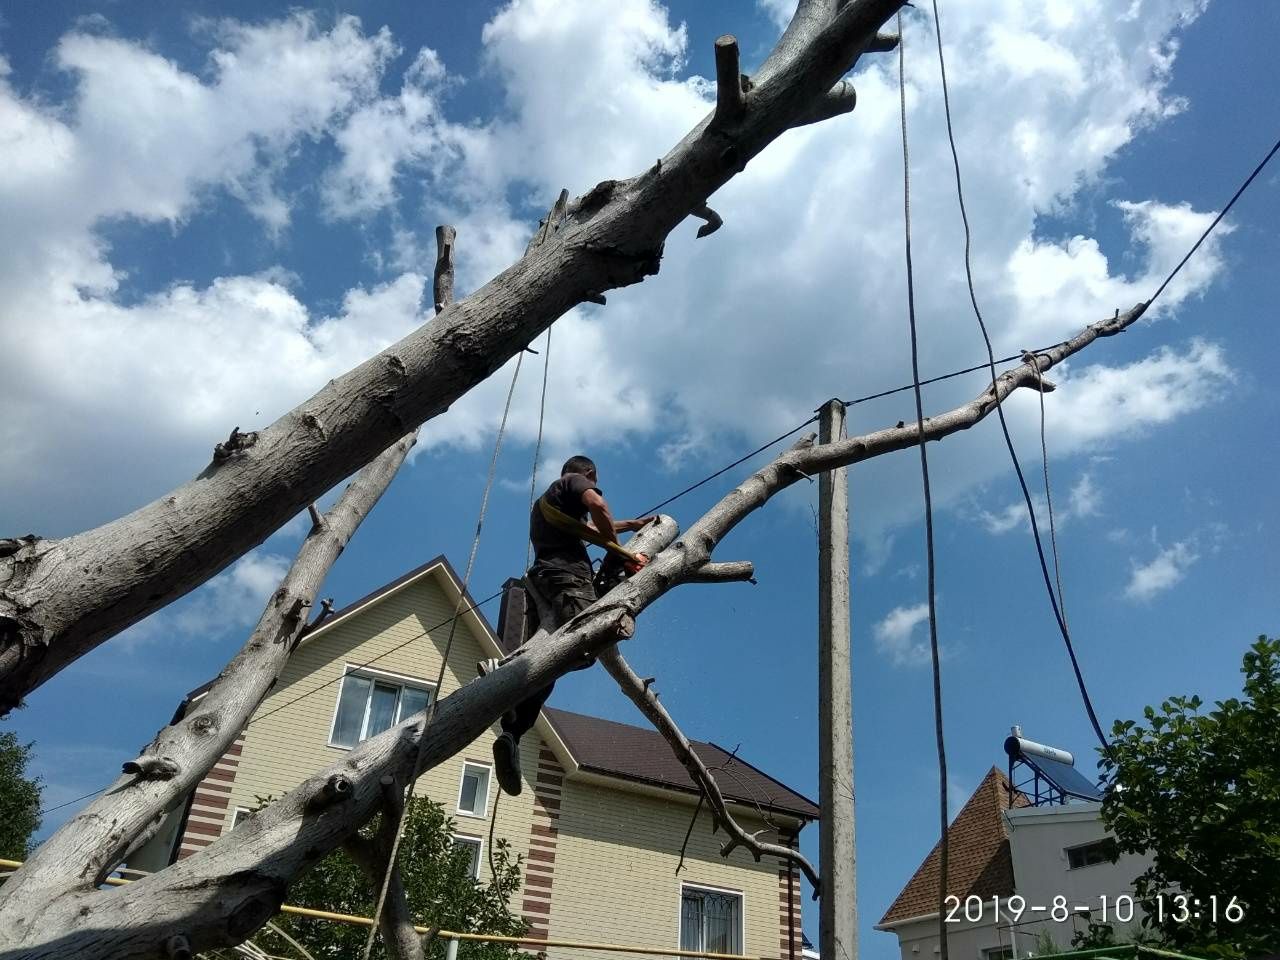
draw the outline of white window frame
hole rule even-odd
[[[342,694],[347,678],[353,675],[360,676],[376,681],[381,681],[398,684],[401,688],[408,687],[427,692],[433,700],[437,693],[435,684],[418,677],[347,663],[344,668],[331,716],[330,729],[327,745],[331,748],[345,751],[352,749],[368,737],[357,738],[356,744],[346,746],[335,743],[336,723],[342,700]],[[361,732],[367,731],[370,697],[366,702],[364,715],[361,722]],[[398,695],[397,700],[397,711],[401,708]],[[395,722],[401,722],[402,717]]]
[[[457,815],[478,819],[485,819],[487,815],[488,802],[494,775],[493,766],[479,761],[465,760],[463,764],[460,780],[457,800],[455,805]],[[469,768],[485,771],[484,792],[483,797],[479,799],[479,812],[467,810],[461,807],[462,796],[468,769]]]
[[[255,811],[249,808],[241,806],[237,806],[233,809],[231,829],[234,830]],[[240,817],[243,813],[244,817]]]
[[[474,845],[476,849],[475,860],[475,870],[471,878],[478,880],[484,853],[484,838],[467,834],[455,833],[451,835],[455,844],[464,845]]]
[[[701,883],[687,883],[682,881],[679,886],[676,908],[676,925],[677,935],[675,957],[684,957],[681,941],[683,912],[682,905],[686,889],[690,890],[737,897],[740,905],[739,928],[739,944],[744,956],[746,947],[746,930],[747,898],[744,890],[724,887]]]

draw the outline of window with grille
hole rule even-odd
[[[681,894],[680,931],[680,949],[695,952],[710,952],[737,954],[742,953],[742,931],[743,927],[742,896],[736,893],[683,886]]]
[[[425,708],[431,699],[431,688],[427,685],[416,685],[380,675],[350,671],[343,677],[330,742],[333,746],[350,747],[389,728]]]

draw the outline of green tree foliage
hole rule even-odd
[[[440,804],[415,797],[407,810],[398,860],[411,912],[417,924],[462,932],[480,932],[516,936],[526,933],[526,923],[509,909],[509,901],[519,887],[521,858],[513,855],[506,840],[498,838],[493,843],[491,872],[488,855],[481,860],[479,881],[471,877],[471,850],[458,845],[453,841],[454,821],[446,816]],[[350,858],[339,850],[324,859],[289,888],[288,903],[358,916],[371,916],[377,891]],[[367,935],[366,927],[280,914],[272,921],[298,940],[316,959],[360,957]],[[459,949],[459,960],[515,960],[524,956],[503,945],[463,942]],[[254,940],[275,955],[294,955],[280,939],[266,931]],[[443,959],[446,944],[437,938],[429,955]],[[377,818],[361,832],[370,837],[376,833],[381,818]],[[379,941],[373,956],[385,959],[386,954]]]
[[[25,774],[31,758],[32,744],[21,745],[13,731],[0,732],[0,858],[24,861],[31,848],[30,838],[41,824],[40,808],[42,788],[38,778],[30,778]]]
[[[1204,955],[1260,956],[1280,949],[1280,712],[1280,640],[1262,637],[1244,654],[1244,697],[1218,702],[1205,713],[1199,697],[1176,697],[1144,710],[1146,727],[1132,720],[1116,723],[1113,734],[1113,758],[1102,761],[1113,788],[1107,792],[1102,813],[1124,852],[1149,852],[1155,863],[1135,880],[1135,895],[1166,942],[1181,951]],[[1243,919],[1231,923],[1224,910],[1233,896],[1243,908]],[[1172,898],[1180,893],[1192,899],[1186,912],[1177,908]],[[1164,897],[1164,923],[1156,924],[1156,898]],[[1217,897],[1217,920],[1211,916],[1210,899]]]

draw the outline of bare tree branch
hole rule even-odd
[[[745,113],[744,78],[740,71],[740,56],[736,38],[730,35],[724,35],[715,40],[715,60],[717,89],[716,120],[725,123],[736,122]]]
[[[751,561],[732,561],[730,562],[710,562],[706,564],[683,579],[685,583],[721,583],[746,581],[755,584],[754,565]]]
[[[437,314],[453,302],[454,272],[454,248],[456,240],[456,229],[450,225],[438,225],[436,229],[437,255],[433,284],[434,304]]]
[[[126,857],[136,837],[158,826],[163,813],[182,801],[233,742],[283,669],[305,624],[305,614],[347,542],[387,488],[416,440],[416,431],[402,439],[357,475],[320,525],[314,526],[300,547],[291,568],[272,597],[247,641],[199,703],[176,723],[161,730],[139,757],[124,764],[123,775],[92,803],[66,823],[44,842],[3,889],[3,910],[24,909],[72,887],[90,889],[98,885]]]
[[[395,835],[403,809],[403,795],[391,776],[383,776],[379,782],[384,802],[378,835],[374,838],[367,838],[357,833],[347,838],[342,847],[365,874],[376,891],[380,887],[388,868],[388,861],[395,843]],[[399,868],[397,864],[391,867],[392,872],[382,913],[379,919],[379,931],[391,960],[424,960],[423,943],[416,932]]]
[[[313,523],[292,564],[243,647],[192,711],[160,732],[138,758],[123,763],[123,776],[83,811],[70,819],[39,847],[7,890],[12,892],[12,906],[19,908],[74,886],[96,886],[158,831],[167,813],[177,807],[231,744],[274,684],[306,627],[306,614],[336,559],[391,483],[417,439],[416,429],[392,445],[355,477],[332,508],[323,517],[313,502],[308,508]],[[447,281],[443,293],[447,303],[451,287],[454,229],[446,225],[437,229]],[[332,601],[325,601],[322,616],[332,612]]]
[[[126,958],[154,956],[160,944],[179,931],[196,951],[243,941],[275,913],[291,880],[349,837],[384,804],[379,779],[388,775],[400,782],[411,775],[418,753],[419,722],[413,718],[354,747],[337,765],[316,774],[267,809],[196,854],[124,888],[108,891],[79,887],[15,909],[12,878],[0,892],[0,950],[7,950],[6,959],[67,956]],[[651,603],[702,568],[721,539],[746,517],[803,476],[860,462],[917,444],[920,438],[914,423],[815,447],[807,437],[745,479],[679,538],[669,517],[648,526],[630,542],[656,555],[645,568],[538,643],[528,645],[508,663],[440,700],[430,737],[421,750],[421,770],[430,769],[462,750],[511,706],[580,664],[584,655],[602,655]],[[975,425],[1016,388],[1033,384],[1038,375],[1097,340],[1123,331],[1146,310],[1144,304],[1093,326],[1002,375],[975,400],[924,422],[924,439],[937,441]]]
[[[841,80],[825,95],[798,117],[794,125],[799,126],[821,122],[852,111],[855,107],[857,101],[856,92],[851,81]]]
[[[664,738],[708,801],[718,825],[725,829],[730,837],[721,848],[721,855],[727,857],[738,845],[746,848],[757,862],[764,856],[772,856],[797,865],[803,870],[817,892],[821,885],[820,877],[810,862],[798,850],[758,839],[763,831],[748,833],[735,820],[715,779],[673,719],[659,701],[651,686],[635,674],[615,646],[599,654],[599,660],[623,691],[650,721]]]
[[[338,482],[482,381],[571,307],[657,272],[666,236],[826,93],[851,67],[905,0],[854,0],[835,12],[830,1],[804,3],[754,81],[750,109],[736,124],[719,124],[709,115],[651,169],[624,181],[606,181],[576,201],[557,205],[565,215],[520,260],[464,300],[445,306],[434,320],[337,379],[271,425],[233,437],[198,478],[124,518],[66,539],[26,542],[0,560],[0,712],[14,708],[25,694],[108,638],[206,581]]]

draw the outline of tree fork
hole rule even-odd
[[[318,496],[486,378],[572,306],[656,272],[665,236],[766,146],[794,125],[851,67],[905,0],[854,0],[837,11],[828,3],[805,3],[755,77],[750,109],[730,130],[708,116],[649,171],[613,185],[597,209],[566,202],[558,230],[469,297],[444,307],[434,320],[336,380],[246,442],[249,434],[233,435],[223,447],[229,457],[215,461],[194,480],[122,519],[51,544],[26,545],[0,560],[0,712],[8,712],[27,693],[97,645],[209,579],[261,541]]]
[[[182,929],[196,951],[242,942],[272,917],[290,882],[365,824],[382,807],[381,776],[408,777],[419,755],[417,721],[412,718],[354,747],[340,763],[315,775],[268,808],[196,854],[124,888],[107,891],[80,886],[55,890],[24,908],[14,905],[15,875],[5,886],[0,904],[0,946],[9,960],[77,954],[86,958],[151,958],[163,932]],[[462,687],[440,701],[431,737],[421,752],[423,771],[460,752],[513,705],[578,666],[584,654],[599,654],[614,644],[619,621],[635,617],[674,586],[687,581],[710,560],[713,549],[738,523],[801,478],[917,445],[921,439],[915,422],[818,446],[805,437],[736,486],[676,541],[674,522],[667,518],[642,532],[671,538],[649,565],[539,643],[529,644],[501,668]],[[1026,362],[996,378],[994,388],[962,406],[925,420],[924,439],[937,441],[974,426],[991,412],[990,396],[1002,401],[1018,387],[1032,387],[1040,374]],[[1044,372],[1102,337],[1119,334],[1141,316],[1147,305],[1141,303],[1126,313],[1090,326],[1072,338],[1037,355],[1037,367]],[[307,800],[335,774],[350,778],[351,799],[321,816],[308,815]]]

